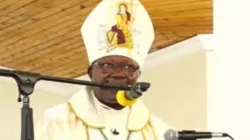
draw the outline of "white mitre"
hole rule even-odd
[[[154,39],[154,30],[153,25],[149,16],[147,12],[141,3],[137,0],[104,0],[97,5],[97,6],[89,15],[86,19],[81,28],[81,32],[86,49],[88,56],[89,61],[91,65],[95,60],[107,56],[115,55],[128,57],[134,60],[142,67],[148,53],[153,43]]]

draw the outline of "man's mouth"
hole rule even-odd
[[[106,80],[105,84],[107,84],[117,86],[125,87],[130,86],[126,83],[128,82],[124,80]]]
[[[113,82],[108,81],[108,82],[103,83],[106,84],[112,87],[105,87],[107,86],[103,87],[102,88],[102,89],[107,91],[108,90],[109,91],[116,92],[120,89],[118,88],[124,88],[130,86],[127,84],[123,81],[124,82],[118,81],[111,81]]]

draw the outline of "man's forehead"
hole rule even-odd
[[[110,61],[118,63],[124,63],[122,62],[126,63],[124,62],[129,63],[137,64],[137,62],[130,58],[123,56],[117,56],[113,55],[115,56],[106,56],[101,58],[96,61],[99,62],[108,62],[106,61],[112,62]]]

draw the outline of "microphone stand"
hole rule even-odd
[[[96,83],[88,81],[77,80],[73,79],[61,78],[49,76],[45,76],[38,73],[32,73],[21,71],[12,71],[8,70],[0,69],[0,76],[9,77],[10,77],[14,78],[18,85],[19,94],[18,101],[19,102],[23,102],[21,110],[21,140],[34,140],[34,134],[33,113],[33,109],[29,106],[30,101],[29,96],[33,93],[35,85],[39,80],[43,80],[56,82],[67,83],[83,85],[92,86],[96,86],[109,88],[113,88],[123,90],[127,90],[125,91],[131,90],[131,87],[126,87],[117,85],[105,84]],[[21,99],[21,96],[23,96],[23,99]]]

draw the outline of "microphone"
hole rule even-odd
[[[135,103],[140,96],[142,96],[143,92],[146,92],[150,86],[150,83],[143,82],[139,82],[137,83],[128,91],[119,90],[117,93],[116,98],[118,103],[123,106],[129,106]]]
[[[113,129],[115,130],[111,129],[112,134],[117,135],[119,135],[119,132],[115,129]]]
[[[172,129],[169,129],[164,135],[165,140],[192,140],[203,139],[220,138],[225,137],[229,137],[233,140],[233,138],[226,133],[222,133],[206,132],[199,132],[188,130],[180,131],[176,131]]]

